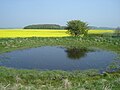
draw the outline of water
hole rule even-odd
[[[104,70],[111,64],[116,60],[114,60],[117,56],[117,54],[112,52],[110,52],[103,50],[89,50],[85,48],[79,49],[75,48],[65,49],[67,48],[56,47],[52,47],[48,46],[46,47],[41,47],[29,49],[15,51],[7,53],[5,53],[0,55],[0,66],[4,66],[9,67],[20,69],[30,69],[47,70],[70,70],[68,71],[75,70],[80,70],[95,69]]]

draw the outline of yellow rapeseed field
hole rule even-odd
[[[14,38],[15,37],[60,37],[69,36],[66,32],[68,31],[64,30],[46,30],[48,29],[44,30],[46,29],[42,30],[44,29],[39,30],[35,29],[27,29],[29,30],[23,29],[10,29],[2,30],[1,28],[0,33],[0,38],[5,38],[10,37]]]
[[[110,33],[114,33],[114,30],[89,30],[88,33],[91,34],[99,34]]]
[[[37,29],[0,29],[0,38],[8,38],[23,37],[61,37],[70,36],[67,32],[67,30],[56,30],[42,29],[41,30]],[[111,30],[89,30],[89,32],[87,33],[91,34],[95,34],[108,33],[112,33],[115,31]]]

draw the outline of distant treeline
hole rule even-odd
[[[65,29],[66,27],[65,26],[61,26],[56,24],[38,24],[36,25],[29,25],[24,27],[24,29]]]
[[[90,29],[97,29],[101,30],[99,29],[103,30],[101,29],[106,30],[115,30],[115,28],[107,27],[99,27],[93,26],[89,26]]]
[[[55,24],[38,24],[34,25],[29,25],[24,27],[24,29],[58,29],[62,30],[66,29],[66,26],[62,26]],[[115,30],[115,28],[107,27],[99,27],[93,26],[89,26],[90,29],[97,29],[101,30],[99,29],[103,30],[101,29],[106,30]]]

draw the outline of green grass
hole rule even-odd
[[[105,73],[100,75],[97,71],[93,70],[85,71],[75,71],[71,72],[61,71],[46,71],[28,70],[18,70],[2,67],[0,67],[0,88],[3,90],[67,90],[65,89],[70,90],[119,90],[120,86],[120,72],[112,73]]]
[[[8,38],[0,39],[0,52],[3,53],[1,52],[6,52],[19,49],[29,48],[33,47],[48,46],[55,46],[70,47],[87,47],[89,48],[94,47],[106,49],[118,52],[120,52],[120,47],[119,49],[120,43],[120,38],[104,37],[70,37],[54,38],[45,38],[33,37],[31,38]]]

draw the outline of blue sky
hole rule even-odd
[[[30,24],[44,24],[48,23],[49,24],[55,24],[66,25],[66,22],[70,20],[79,19],[88,23],[89,25],[94,26],[113,27],[115,27],[120,26],[120,0],[0,0],[0,27],[23,27]]]

